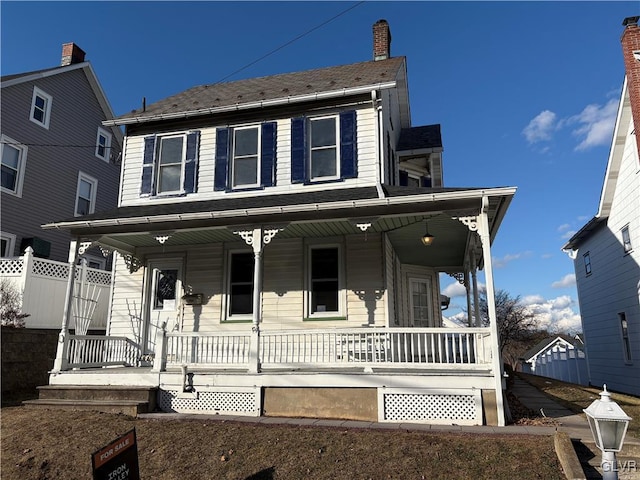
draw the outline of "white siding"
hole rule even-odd
[[[632,124],[628,131],[610,214],[606,225],[580,245],[575,262],[575,267],[582,320],[590,372],[590,380],[592,384],[600,386],[606,383],[610,389],[640,395],[640,306],[639,302],[640,286],[640,167]],[[619,316],[621,312],[625,313],[629,326],[629,333],[632,352],[632,364],[625,363]],[[628,224],[633,251],[625,255],[620,230]],[[583,257],[589,251],[592,273],[586,276]]]
[[[222,308],[222,298],[223,288],[222,284],[223,270],[223,244],[192,246],[187,253],[186,265],[183,286],[186,293],[203,294],[203,305],[199,306],[184,305],[183,312],[183,331],[210,331],[216,328],[220,323]]]
[[[136,272],[130,273],[123,259],[119,254],[114,254],[114,277],[112,293],[110,321],[107,334],[114,336],[125,336],[132,339],[136,342],[140,342],[141,329],[143,316],[142,289],[144,277],[145,269],[141,268]]]
[[[156,203],[165,203],[188,202],[196,200],[210,200],[218,198],[235,198],[308,191],[318,191],[375,185],[377,172],[375,118],[375,112],[370,104],[357,109],[358,178],[332,183],[323,183],[319,185],[291,184],[291,125],[290,118],[272,119],[277,125],[276,185],[262,190],[253,190],[249,192],[226,192],[214,191],[213,186],[215,162],[215,136],[216,126],[200,128],[201,134],[199,156],[197,193],[182,197],[160,198],[140,198],[140,187],[144,147],[144,139],[147,135],[128,136],[124,158],[120,206],[147,205],[151,202]]]
[[[348,319],[350,324],[385,326],[384,297],[385,287],[383,281],[383,267],[384,263],[381,234],[359,234],[346,236],[346,269],[347,303]]]
[[[304,316],[303,293],[304,277],[304,256],[302,239],[286,239],[274,241],[265,247],[263,270],[263,291],[262,304],[263,322],[266,328],[280,327],[284,329],[300,327]]]

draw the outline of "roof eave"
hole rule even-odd
[[[382,90],[396,87],[396,82],[392,81],[362,86],[314,93],[294,96],[290,96],[244,103],[239,103],[231,105],[171,113],[164,113],[145,116],[146,115],[123,118],[118,118],[104,121],[102,125],[109,126],[113,126],[145,123],[157,121],[183,119],[201,116],[217,114],[241,110],[246,110],[292,104],[326,99],[346,97],[370,92],[373,90]]]

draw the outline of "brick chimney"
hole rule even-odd
[[[388,22],[382,18],[373,25],[373,54],[374,60],[382,60],[390,58],[391,35]]]
[[[635,133],[638,150],[640,154],[640,28],[638,25],[639,16],[625,18],[623,22],[624,30],[621,39],[627,82],[627,87],[629,94],[631,106],[632,117],[635,129]]]
[[[62,51],[61,66],[66,66],[74,64],[81,63],[85,61],[85,52],[79,47],[74,43],[65,43],[62,47]]]

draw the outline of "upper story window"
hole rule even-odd
[[[95,212],[95,208],[96,196],[98,181],[94,178],[80,171],[78,178],[75,211],[75,216],[87,215]]]
[[[216,128],[216,150],[215,157],[214,190],[219,191],[228,191],[236,189],[261,188],[275,185],[276,151],[276,140],[277,126],[275,122],[266,122],[259,125],[254,125],[220,128]]]
[[[585,275],[590,275],[592,272],[592,268],[589,251],[583,255],[583,256],[585,271]]]
[[[197,178],[198,148],[200,132],[195,130],[194,132],[163,135],[156,135],[144,138],[145,140],[141,186],[141,196],[184,194],[196,192]]]
[[[293,118],[291,122],[291,153],[292,157],[291,174],[291,183],[307,183],[337,180],[357,177],[356,111],[344,111],[337,115],[314,117],[303,117]]]
[[[30,119],[31,121],[40,125],[47,129],[49,128],[49,124],[52,104],[52,97],[38,88],[34,86],[30,115]]]
[[[631,239],[629,229],[629,225],[624,226],[621,231],[623,247],[624,251],[625,254],[631,252],[633,248],[631,243]]]
[[[632,363],[632,357],[631,346],[628,329],[628,322],[626,318],[626,314],[623,312],[618,313],[620,323],[622,340],[623,346],[623,352],[625,363]]]
[[[9,137],[2,135],[0,144],[1,150],[1,165],[0,184],[3,192],[15,195],[19,197],[22,195],[22,189],[27,153],[27,147],[18,143]]]
[[[112,135],[102,128],[98,128],[96,143],[96,149],[95,153],[96,157],[109,162],[110,158],[110,152],[112,137]]]

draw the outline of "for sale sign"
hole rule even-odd
[[[92,455],[93,475],[94,480],[140,480],[139,471],[137,445],[135,428],[99,450]]]

